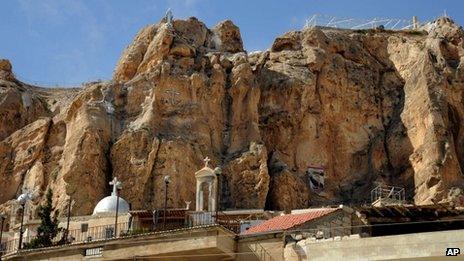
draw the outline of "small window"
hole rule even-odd
[[[81,226],[81,232],[83,233],[88,231],[88,223],[82,223]]]

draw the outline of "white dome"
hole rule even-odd
[[[94,207],[93,215],[106,214],[110,213],[114,213],[116,212],[116,208],[117,196],[113,195],[106,197],[99,201],[95,208]],[[118,214],[128,213],[130,209],[129,210],[129,205],[123,198],[119,197]]]

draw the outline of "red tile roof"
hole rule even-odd
[[[262,223],[252,227],[243,233],[245,234],[251,234],[268,232],[272,231],[287,230],[303,224],[307,222],[321,217],[329,214],[340,209],[338,208],[322,208],[320,209],[313,209],[308,212],[300,214],[289,214],[275,217],[268,220]]]

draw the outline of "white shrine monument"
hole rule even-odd
[[[209,162],[210,160],[207,156],[204,160],[205,166],[201,169],[195,173],[196,183],[196,211],[203,211],[207,211],[212,212],[216,211],[217,194],[218,184],[218,180],[215,174],[215,171],[209,167]],[[208,186],[208,205],[206,210],[205,210],[204,205],[204,193],[203,189],[205,182]]]

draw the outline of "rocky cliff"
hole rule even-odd
[[[247,208],[290,209],[341,203],[357,204],[369,201],[371,189],[378,183],[405,187],[408,200],[418,204],[442,202],[464,203],[464,176],[461,168],[464,163],[464,30],[447,18],[442,18],[417,31],[349,30],[314,28],[287,33],[276,39],[268,51],[249,53],[244,50],[239,29],[228,20],[210,29],[195,18],[168,23],[164,21],[143,28],[121,56],[111,81],[89,83],[79,89],[48,89],[31,86],[16,80],[8,61],[0,60],[0,199],[1,207],[8,212],[23,187],[34,188],[37,195],[31,206],[38,204],[49,187],[54,191],[54,203],[63,213],[70,196],[73,200],[73,215],[89,214],[100,199],[109,193],[108,181],[115,175],[123,182],[122,196],[136,209],[149,209],[162,207],[165,174],[172,177],[168,205],[181,208],[185,201],[194,201],[195,183],[194,172],[202,166],[204,157],[211,157],[213,166],[222,166],[221,191],[221,208]],[[316,190],[310,180],[312,166],[323,167],[323,181]]]

